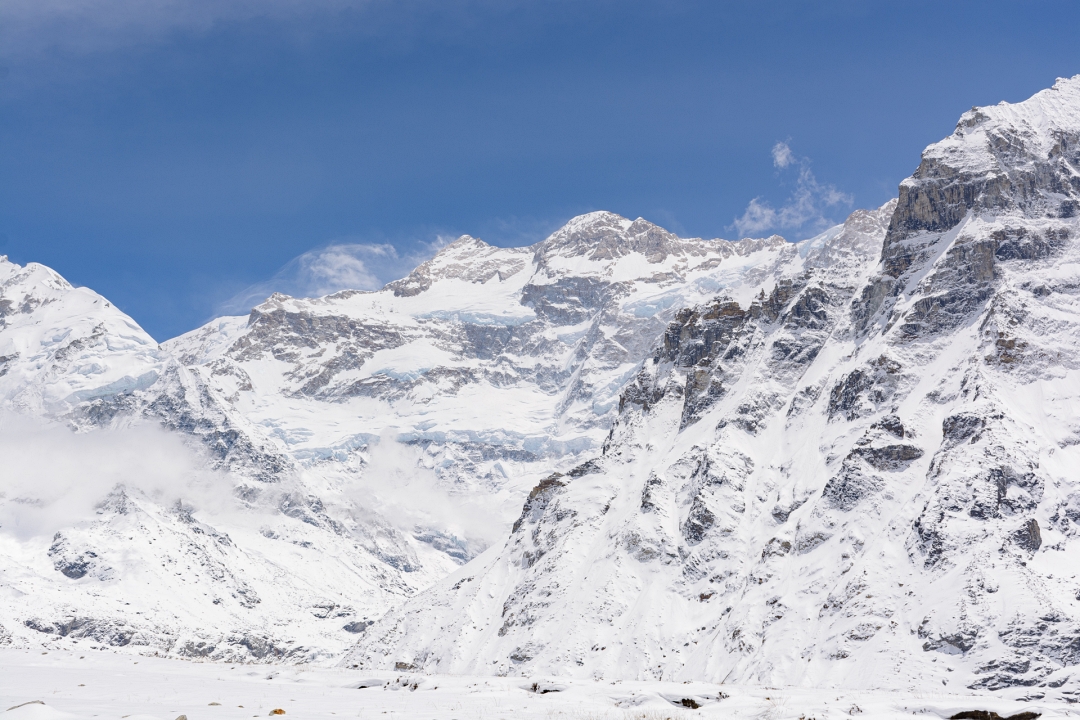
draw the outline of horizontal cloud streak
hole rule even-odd
[[[60,49],[69,54],[102,51],[160,41],[168,38],[174,33],[206,33],[225,23],[242,22],[259,19],[288,20],[304,15],[367,7],[377,0],[5,0],[3,7],[4,22],[0,30],[0,55],[10,60]]]

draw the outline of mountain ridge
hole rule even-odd
[[[244,318],[221,318],[160,346],[99,295],[72,287],[45,267],[20,268],[6,261],[1,339],[8,370],[0,382],[8,428],[14,455],[29,467],[20,446],[41,447],[43,476],[64,476],[64,455],[84,438],[114,451],[132,471],[117,467],[90,451],[87,493],[98,493],[77,515],[51,529],[9,539],[2,549],[8,567],[21,569],[3,581],[5,626],[11,642],[86,642],[189,657],[257,661],[299,661],[336,655],[383,611],[476,555],[509,526],[533,480],[602,442],[619,388],[642,348],[686,295],[702,296],[721,284],[755,287],[796,251],[779,241],[739,245],[741,256],[721,241],[682,240],[649,224],[600,213],[578,219],[552,241],[518,249],[499,249],[464,236],[405,278],[375,292],[346,291],[313,300],[274,294]],[[16,487],[0,498],[0,527],[45,524],[59,497],[11,477]],[[187,598],[170,611],[160,604],[162,591]],[[173,474],[155,465],[155,455],[179,468]],[[664,253],[645,258],[658,236]]]

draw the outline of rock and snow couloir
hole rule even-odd
[[[863,212],[811,244],[799,271],[771,285],[750,303],[726,295],[678,313],[621,396],[620,411],[601,453],[566,474],[555,473],[534,486],[508,540],[371,626],[346,663],[366,667],[414,667],[428,672],[526,674],[880,687],[1022,688],[1028,696],[1080,699],[1075,668],[1080,662],[1080,475],[1080,374],[1076,358],[1080,328],[1080,81],[1077,76],[1020,103],[973,109],[962,117],[953,136],[929,147],[886,218]],[[888,224],[879,245],[852,247],[844,234],[880,219]]]

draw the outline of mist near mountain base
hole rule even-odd
[[[400,442],[396,429],[387,429],[382,433],[378,442],[370,444],[361,477],[348,488],[347,495],[359,506],[367,508],[386,518],[393,518],[403,531],[417,533],[435,527],[450,531],[458,538],[468,542],[472,551],[486,548],[508,532],[508,524],[502,521],[494,503],[489,497],[486,502],[454,492],[441,484],[435,472],[422,464],[423,454],[419,447]]]
[[[121,429],[106,429],[77,433],[62,425],[14,415],[0,416],[0,532],[23,540],[51,534],[95,515],[95,510],[110,492],[120,485],[131,495],[144,495],[160,505],[174,504],[178,500],[199,509],[224,509],[235,505],[231,483],[220,473],[211,469],[205,458],[176,435],[148,422]]]

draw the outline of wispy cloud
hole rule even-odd
[[[221,304],[217,310],[218,314],[244,314],[275,292],[297,297],[319,297],[343,290],[377,290],[389,282],[405,277],[418,265],[430,258],[440,249],[455,238],[438,234],[433,241],[420,244],[414,251],[403,253],[389,243],[336,242],[301,254],[287,263],[270,279],[252,285]]]
[[[787,167],[796,161],[793,153],[788,143],[784,142],[777,142],[772,149],[772,154],[774,166],[782,169]]]
[[[473,556],[506,535],[508,522],[494,498],[485,498],[445,486],[424,462],[424,456],[420,447],[399,442],[395,428],[389,427],[382,432],[379,441],[369,445],[363,471],[344,487],[345,492],[356,504],[386,518],[405,533],[431,531],[445,533],[465,542],[467,553]]]
[[[758,197],[752,199],[741,217],[734,220],[733,227],[741,237],[759,235],[769,232],[785,232],[800,235],[814,234],[836,223],[828,215],[829,210],[840,205],[849,206],[854,202],[852,196],[839,190],[833,185],[820,183],[811,171],[809,157],[797,158],[788,142],[776,142],[771,151],[774,167],[781,171],[791,168],[798,171],[795,190],[784,204],[778,208]]]
[[[167,40],[174,33],[204,33],[226,23],[263,19],[287,20],[298,16],[350,8],[364,7],[378,0],[3,0],[2,7],[4,21],[0,31],[0,55],[10,61],[15,58],[32,57],[59,49],[67,53],[86,53]]]
[[[212,469],[200,450],[188,446],[182,437],[150,424],[76,434],[67,427],[16,415],[0,414],[0,455],[5,459],[0,474],[0,533],[20,537],[49,536],[59,530],[95,516],[95,507],[117,485],[167,506],[181,500],[196,507],[220,511],[236,507],[231,481]]]

